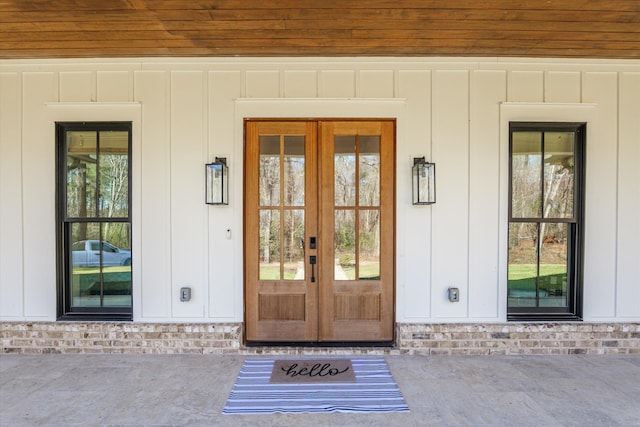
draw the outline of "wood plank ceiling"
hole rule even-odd
[[[250,56],[419,56],[609,58],[640,58],[640,0],[0,0],[0,58],[163,57]]]

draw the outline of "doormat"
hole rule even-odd
[[[270,379],[270,383],[323,383],[330,382],[334,383],[349,382],[356,382],[355,376],[352,364],[349,359],[332,359],[312,360],[308,359],[296,360],[288,360],[275,360]]]
[[[293,383],[289,382],[279,383],[270,381],[276,362],[273,358],[246,359],[222,412],[226,414],[313,413],[329,413],[336,412],[353,413],[408,412],[409,409],[398,386],[390,373],[384,358],[380,357],[350,359],[356,382],[303,382]],[[300,366],[301,359],[281,360],[287,364],[296,363]],[[322,359],[325,362],[332,359]]]

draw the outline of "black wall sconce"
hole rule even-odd
[[[206,187],[205,203],[211,205],[228,205],[229,191],[229,173],[226,158],[216,157],[214,162],[205,165],[206,169],[205,177],[206,181]]]
[[[435,163],[430,163],[425,160],[425,157],[420,157],[418,158],[414,158],[414,163],[412,169],[412,183],[413,205],[426,205],[435,203]]]

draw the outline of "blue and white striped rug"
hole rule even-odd
[[[356,378],[356,383],[332,383],[312,384],[308,383],[288,384],[269,383],[275,359],[259,358],[246,360],[236,381],[223,410],[223,414],[297,413],[347,412],[354,413],[379,412],[408,412],[409,409],[383,358],[379,357],[351,358]]]

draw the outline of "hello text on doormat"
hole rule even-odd
[[[347,359],[332,359],[310,360],[305,359],[301,360],[275,360],[272,372],[270,379],[270,383],[333,383],[356,382],[356,380],[351,360]]]

